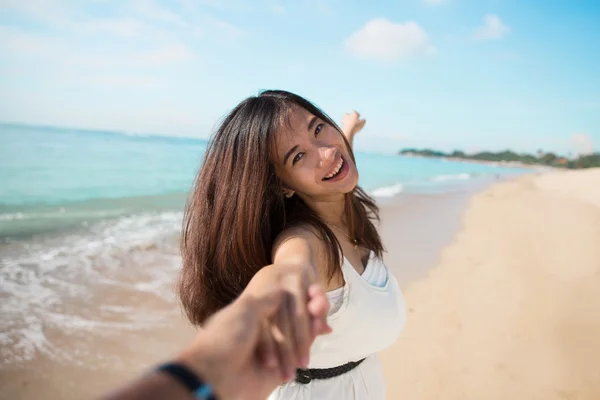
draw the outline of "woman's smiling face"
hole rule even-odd
[[[299,195],[317,199],[321,197],[328,197],[332,195],[348,193],[354,189],[358,182],[358,172],[355,164],[351,157],[342,134],[336,128],[300,107],[294,107],[289,111],[288,122],[276,133],[273,159],[278,177],[282,180],[285,186]]]

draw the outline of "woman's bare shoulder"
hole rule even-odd
[[[272,252],[273,258],[279,250],[285,247],[305,247],[314,252],[318,251],[323,245],[322,240],[319,240],[315,228],[307,225],[295,225],[297,226],[288,227],[278,234],[273,244]]]
[[[273,263],[309,263],[314,266],[321,276],[326,276],[325,245],[324,240],[320,237],[315,228],[307,225],[297,225],[283,230],[276,238],[273,245],[272,252]]]

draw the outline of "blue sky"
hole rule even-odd
[[[221,116],[247,96],[268,88],[288,89],[311,99],[337,120],[348,110],[357,109],[369,121],[357,144],[364,150],[394,152],[403,147],[461,148],[469,151],[510,148],[527,151],[587,152],[600,145],[600,1],[436,0],[357,1],[327,0],[170,0],[92,0],[0,0],[0,121],[4,121],[185,136],[207,137]]]

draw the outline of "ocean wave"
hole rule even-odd
[[[37,219],[52,219],[71,218],[69,219],[77,218],[81,219],[88,218],[105,218],[118,216],[123,214],[128,210],[124,209],[98,210],[69,211],[67,208],[62,207],[48,212],[21,212],[0,214],[0,221],[32,220]]]
[[[19,212],[15,213],[8,213],[0,214],[0,221],[6,221],[21,220],[26,218],[25,214],[21,213],[22,212]]]
[[[392,197],[400,193],[404,190],[404,185],[400,184],[396,184],[394,185],[382,187],[372,190],[370,194],[375,197],[383,198],[387,198]]]
[[[134,215],[95,223],[86,228],[64,234],[12,242],[3,245],[0,260],[0,296],[7,301],[0,302],[0,314],[5,316],[0,323],[1,358],[7,362],[31,359],[38,351],[56,358],[64,357],[44,334],[45,328],[57,329],[62,332],[80,334],[99,329],[116,334],[124,330],[130,331],[147,328],[162,318],[162,312],[155,309],[156,304],[171,304],[175,302],[173,284],[181,262],[178,249],[178,234],[181,230],[182,212],[162,212],[164,213]],[[113,299],[129,298],[140,295],[144,300],[135,303],[136,307],[128,309],[126,304]],[[104,293],[115,293],[106,298]],[[171,306],[167,310],[178,309]]]
[[[468,173],[460,173],[458,174],[447,174],[437,175],[429,179],[432,181],[437,182],[442,182],[454,180],[467,180],[472,178],[472,175]]]
[[[92,225],[86,231],[64,235],[59,238],[52,239],[48,242],[39,242],[30,244],[26,254],[13,259],[5,258],[4,263],[17,264],[56,260],[59,264],[68,261],[68,258],[88,256],[92,253],[102,252],[113,249],[124,251],[139,249],[149,249],[154,247],[155,241],[165,236],[176,234],[181,229],[182,212],[164,212],[157,214],[146,214],[126,216],[113,220],[105,220]],[[51,268],[51,265],[46,265],[46,269]]]

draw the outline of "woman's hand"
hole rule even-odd
[[[318,276],[312,266],[290,264],[290,265],[273,264],[262,269],[252,280],[246,290],[250,293],[255,290],[261,292],[272,285],[276,285],[282,289],[283,293],[282,303],[276,314],[263,324],[260,340],[259,351],[259,356],[266,366],[279,369],[282,379],[286,381],[294,378],[297,367],[306,368],[309,362],[310,347],[317,335],[329,333],[331,330],[326,321],[329,305],[323,292],[323,288],[318,281]]]
[[[356,111],[352,111],[351,113],[347,113],[343,116],[342,121],[341,127],[342,131],[352,146],[353,140],[355,135],[361,130],[362,130],[366,122],[366,119],[360,119],[360,114]]]

